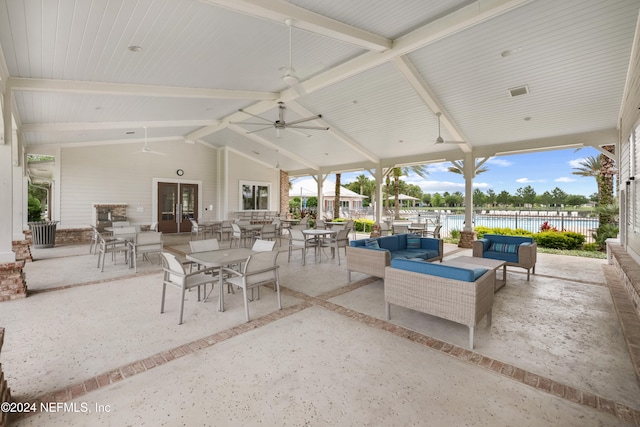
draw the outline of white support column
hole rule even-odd
[[[463,231],[468,232],[472,232],[473,230],[472,218],[473,208],[473,179],[475,175],[475,160],[472,153],[465,153],[464,168],[463,172],[465,180],[465,223]]]
[[[4,143],[0,145],[0,263],[12,263],[16,261],[15,254],[12,249],[13,233],[13,194],[14,190],[13,181],[14,170],[13,161],[13,155],[11,109],[11,92],[8,88],[3,95],[1,107],[2,111],[4,135],[3,136]]]
[[[382,165],[378,164],[375,170],[375,180],[376,184],[375,189],[375,210],[376,208],[375,217],[375,221],[380,225],[382,221],[383,203],[383,194],[382,190],[383,180],[383,170]]]
[[[317,212],[316,219],[322,219],[323,211],[323,207],[324,199],[322,194],[323,186],[325,180],[327,175],[322,175],[324,174],[320,173],[312,178],[317,182]]]

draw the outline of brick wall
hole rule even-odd
[[[289,177],[288,173],[281,170],[280,173],[280,202],[279,207],[280,215],[282,216],[286,215],[289,211]]]
[[[92,238],[93,232],[91,228],[81,228],[77,229],[56,229],[55,245],[66,244],[76,244],[89,243]],[[26,238],[31,245],[32,239],[32,235],[30,230],[26,230],[24,233]]]
[[[478,233],[471,231],[473,232],[462,231],[461,233],[459,242],[458,247],[463,248],[472,248],[473,246],[473,241],[476,240],[477,234]]]
[[[607,246],[611,254],[610,261],[615,267],[617,271],[630,300],[635,308],[636,313],[640,318],[640,265],[626,251],[619,243],[608,243]]]
[[[27,287],[23,268],[25,264],[25,260],[21,260],[14,262],[0,264],[0,302],[23,298],[27,297]]]
[[[26,240],[12,241],[12,249],[16,254],[16,259],[18,260],[33,261],[31,252],[30,247],[31,240],[24,239]]]
[[[11,402],[10,390],[6,381],[4,375],[1,363],[0,364],[0,403],[7,402]],[[9,413],[0,411],[0,427],[4,427],[8,425],[8,417]],[[4,332],[4,328],[0,328],[0,352],[3,344]]]

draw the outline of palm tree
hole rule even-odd
[[[341,184],[340,185],[341,178],[341,174],[336,172],[335,187],[334,209],[334,219],[336,219],[340,217],[340,192]]]
[[[387,184],[387,189],[389,186],[390,178],[393,178],[394,185],[395,203],[395,212],[394,217],[396,220],[400,219],[399,210],[400,176],[407,175],[411,172],[425,179],[429,174],[427,170],[425,165],[414,165],[409,167],[395,167],[388,170],[386,174]],[[387,205],[388,203],[388,189],[387,191]]]
[[[461,175],[464,175],[464,162],[465,161],[462,160],[458,161],[451,161],[452,166],[448,167],[448,171],[454,173]],[[484,166],[478,167],[476,163],[476,166],[475,175],[485,172],[489,170],[487,167],[482,167]]]
[[[590,156],[582,160],[579,167],[574,167],[575,171],[571,173],[576,175],[588,177],[595,177],[598,189],[598,206],[606,206],[614,204],[613,187],[613,183],[616,172],[615,162],[604,154],[600,154],[598,157]],[[599,213],[599,224],[603,225],[611,223],[615,221],[615,217],[611,215],[608,210],[601,210]],[[612,153],[614,152],[614,146],[610,145],[601,147]]]

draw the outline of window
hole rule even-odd
[[[268,210],[270,205],[270,189],[271,183],[249,182],[240,181],[241,210]]]

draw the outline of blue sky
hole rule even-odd
[[[547,191],[551,192],[554,188],[559,187],[568,194],[577,194],[587,196],[597,192],[597,188],[595,178],[573,175],[573,167],[586,157],[600,155],[596,149],[588,147],[577,151],[573,149],[548,151],[542,152],[495,157],[487,161],[484,165],[490,170],[477,176],[474,180],[474,188],[480,188],[485,194],[488,189],[493,189],[497,194],[504,190],[514,195],[517,189],[529,185],[533,187],[537,194],[541,194]],[[428,165],[429,174],[426,179],[416,176],[402,177],[405,182],[420,186],[424,193],[464,192],[464,179],[460,176],[447,171],[448,163]],[[356,176],[364,173],[367,177],[372,178],[366,171],[342,174],[342,182],[347,183],[354,181]],[[328,180],[334,180],[333,176],[329,176]]]

